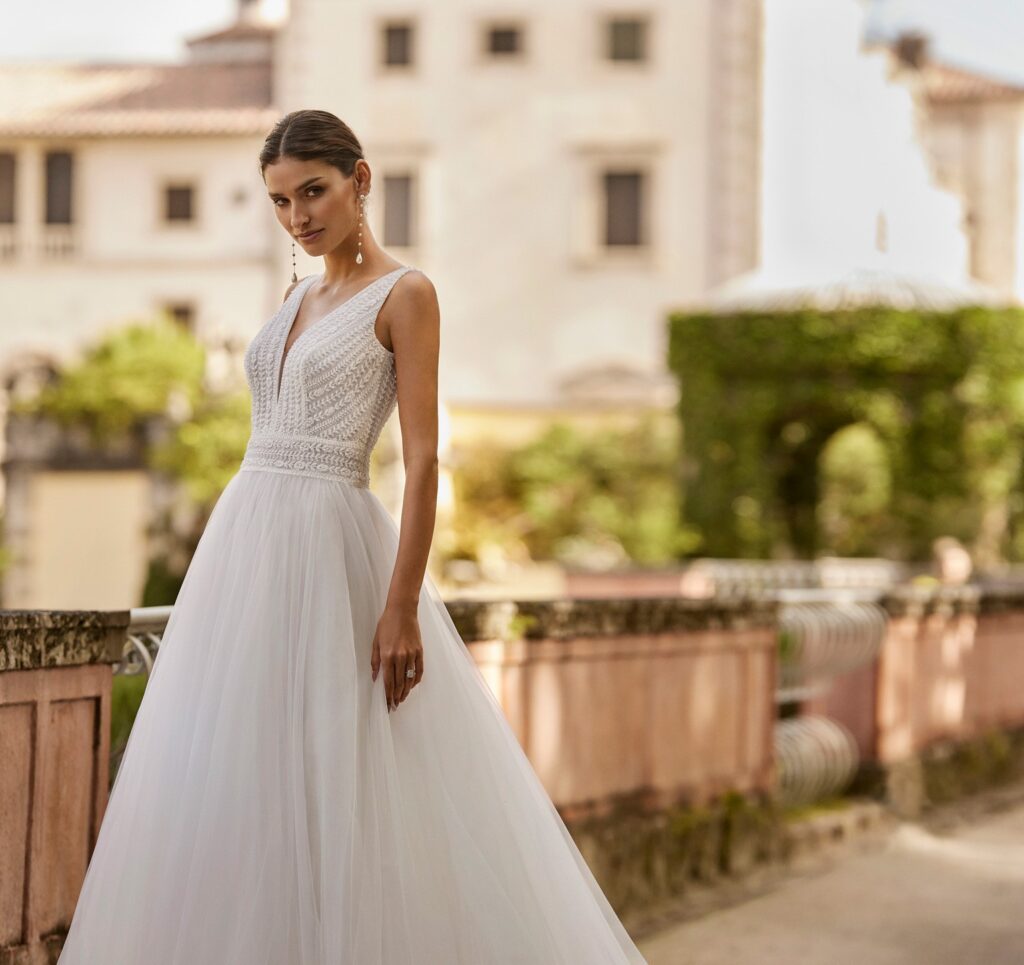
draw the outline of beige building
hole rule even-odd
[[[245,337],[253,333],[282,286],[271,286],[269,220],[255,159],[267,127],[273,123],[271,45],[272,27],[240,23],[230,30],[193,41],[190,60],[180,65],[120,65],[31,64],[0,67],[0,288],[4,321],[0,328],[0,354],[6,371],[16,366],[22,350],[43,351],[63,358],[106,328],[166,310],[202,338]]]
[[[443,305],[441,384],[443,441],[500,431],[509,439],[557,411],[589,415],[671,406],[675,389],[664,369],[665,313],[757,261],[759,0],[714,0],[607,8],[593,1],[522,5],[496,18],[493,6],[460,1],[442,5],[293,0],[288,16],[268,2],[240,0],[236,24],[193,42],[182,65],[37,65],[0,68],[0,229],[0,306],[9,322],[0,327],[0,359],[6,375],[42,358],[66,358],[103,330],[166,308],[205,341],[243,345],[278,304],[290,271],[290,247],[263,192],[255,159],[264,135],[281,114],[297,107],[330,108],[355,128],[376,174],[367,214],[377,237],[397,257],[431,274]],[[5,581],[7,605],[129,605],[140,584],[135,532],[110,535],[109,589],[49,572],[44,519],[59,521],[66,572],[84,564],[66,549],[77,544],[90,556],[96,536],[74,522],[106,518],[132,527],[137,513],[117,512],[126,492],[142,513],[148,497],[129,480],[85,490],[38,468],[19,475],[5,527],[16,562]]]
[[[665,374],[666,312],[683,304],[697,302],[712,284],[757,264],[759,0],[701,0],[607,5],[589,0],[519,3],[505,12],[482,0],[431,3],[294,0],[278,48],[278,103],[282,111],[313,106],[335,111],[359,134],[377,178],[368,205],[383,212],[381,242],[399,258],[428,272],[439,290],[443,311],[441,391],[457,429],[484,414],[522,414],[606,405],[670,406],[675,392]],[[278,259],[284,273],[285,245],[280,243]]]
[[[29,64],[0,66],[0,373],[9,393],[36,381],[36,374],[70,359],[106,330],[166,312],[213,347],[222,363],[236,356],[279,300],[285,286],[273,270],[269,211],[255,159],[266,131],[278,116],[272,105],[272,44],[275,28],[244,2],[238,22],[226,30],[192,40],[183,64]],[[149,552],[147,531],[161,496],[138,458],[96,458],[55,440],[19,437],[4,454],[4,543],[3,606],[122,607],[139,603]]]
[[[962,199],[964,224],[969,241],[969,269],[972,276],[1016,303],[1024,302],[1024,87],[933,58],[926,36],[907,32],[888,48],[892,79],[910,89],[917,107],[920,139],[924,144],[935,181]]]
[[[870,205],[850,203],[852,182],[828,181],[826,156],[809,167],[817,197],[786,160],[809,139],[787,91],[787,43],[801,36],[792,5],[771,0],[628,0],[610,7],[596,0],[524,1],[504,12],[481,0],[346,0],[240,0],[235,24],[189,43],[188,59],[177,65],[37,65],[0,67],[0,369],[8,376],[29,360],[66,357],[104,329],[165,308],[206,341],[240,349],[278,306],[290,272],[291,248],[266,196],[255,160],[264,136],[283,113],[303,106],[332,110],[353,126],[375,174],[367,212],[376,237],[392,254],[432,276],[442,303],[442,446],[498,434],[510,442],[556,413],[586,419],[673,406],[676,386],[665,369],[666,313],[705,302],[718,285],[771,263],[788,231],[808,240],[841,209],[860,245],[880,220],[871,186],[857,186]],[[23,569],[5,583],[5,605],[95,605],[99,599],[134,604],[142,568],[134,522],[153,498],[129,481],[86,490],[36,472],[22,476],[4,528]],[[849,87],[866,77],[886,111],[885,136],[898,139],[902,182],[885,204],[893,237],[908,229],[906,198],[919,196],[955,265],[959,193],[973,199],[968,229],[975,275],[1019,287],[1019,172],[998,145],[1014,145],[1016,108],[1002,100],[980,120],[933,122],[930,151],[945,158],[945,191],[924,183],[929,173],[902,141],[914,135],[874,68],[861,65],[841,77]],[[46,573],[39,560],[62,558],[42,519],[58,520],[64,538],[79,520],[107,516],[129,528],[112,540],[109,589]],[[829,39],[844,66],[857,60],[861,4],[836,0]],[[818,54],[805,42],[799,49],[810,71]],[[320,268],[299,251],[300,276]],[[809,16],[825,16],[819,3],[802,0]],[[841,135],[842,117],[819,115]],[[63,552],[67,573],[82,564]],[[91,530],[78,539],[89,556]],[[119,514],[119,497],[136,508]]]

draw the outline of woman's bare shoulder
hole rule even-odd
[[[394,351],[394,342],[405,341],[411,337],[429,342],[437,340],[440,323],[440,309],[436,290],[430,278],[419,269],[412,269],[402,275],[389,292],[379,313],[378,338],[389,351]]]
[[[412,268],[399,279],[400,284],[396,284],[396,300],[405,303],[408,308],[421,308],[432,304],[437,305],[437,293],[434,285],[428,275],[418,268]]]

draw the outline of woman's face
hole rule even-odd
[[[354,229],[358,220],[357,171],[348,179],[334,166],[319,160],[300,160],[289,157],[283,157],[264,168],[264,180],[278,219],[284,229],[311,255],[321,255],[336,248]]]

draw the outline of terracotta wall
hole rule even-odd
[[[776,605],[737,598],[727,602],[671,599],[635,599],[449,603],[448,609],[553,799],[567,820],[606,814],[625,798],[651,813],[672,802],[704,803],[724,791],[766,791],[771,785]],[[112,663],[120,656],[129,616],[126,611],[0,611],[0,884],[0,961],[29,965],[51,961],[70,921],[107,800]]]
[[[947,599],[901,606],[891,619],[889,633],[879,660],[877,719],[878,728],[877,759],[885,763],[906,758],[939,739],[968,739],[996,727],[1010,728],[1024,726],[1024,602],[988,595],[976,600],[967,592]]]
[[[468,645],[497,695],[520,741],[557,807],[565,817],[601,812],[623,795],[640,796],[651,810],[678,801],[701,804],[727,790],[766,791],[771,787],[775,637],[773,627],[748,629],[728,627],[606,637],[585,635],[566,640],[540,639],[513,642],[477,641]]]
[[[981,592],[975,586],[956,589],[893,591],[881,601],[890,614],[888,630],[878,659],[869,667],[836,679],[829,693],[809,703],[805,709],[831,716],[851,728],[859,743],[862,759],[887,764],[909,759],[939,740],[965,740],[995,728],[1024,727],[1024,591],[988,590]]]
[[[0,611],[0,892],[0,961],[29,965],[53,962],[74,909],[87,865],[98,834],[108,788],[112,663],[119,655],[128,619],[128,612],[102,613],[87,611]]]
[[[874,760],[877,754],[878,736],[878,726],[876,708],[876,694],[879,670],[878,659],[834,679],[824,694],[801,703],[801,713],[824,716],[841,723],[850,731],[856,743],[860,760]]]
[[[688,599],[651,597],[512,602],[448,602],[449,612],[557,807],[568,821],[611,813],[625,799],[651,813],[674,803],[704,804],[725,791],[766,792],[774,785],[772,750],[777,633],[777,605],[763,598]],[[111,664],[121,652],[128,612],[66,611],[0,611],[0,939],[0,961],[45,962],[70,919],[105,807],[108,782]],[[891,619],[877,662],[843,678],[813,708],[843,721],[854,731],[865,759],[891,763],[907,759],[937,739],[971,737],[993,726],[1024,726],[1024,592],[962,590],[892,592],[882,601]]]

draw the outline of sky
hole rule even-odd
[[[875,0],[871,4],[871,24],[888,36],[902,28],[923,28],[932,35],[935,52],[949,63],[986,70],[998,77],[1024,82],[1024,59],[1021,54],[1024,37],[1024,2],[1020,0]]]
[[[0,5],[4,30],[0,32],[0,60],[8,62],[33,61],[174,61],[185,55],[184,38],[225,26],[232,19],[236,0],[31,0],[4,0]],[[996,76],[1024,82],[1024,0],[864,0],[870,3],[872,25],[887,35],[901,28],[923,28],[932,32],[936,51],[952,63],[990,71]],[[836,3],[850,3],[858,0],[821,0]]]
[[[186,55],[183,39],[226,26],[232,19],[237,5],[234,0],[77,0],[0,0],[0,15],[4,29],[0,31],[0,60],[7,62],[42,61],[114,62],[152,61],[175,62]]]

